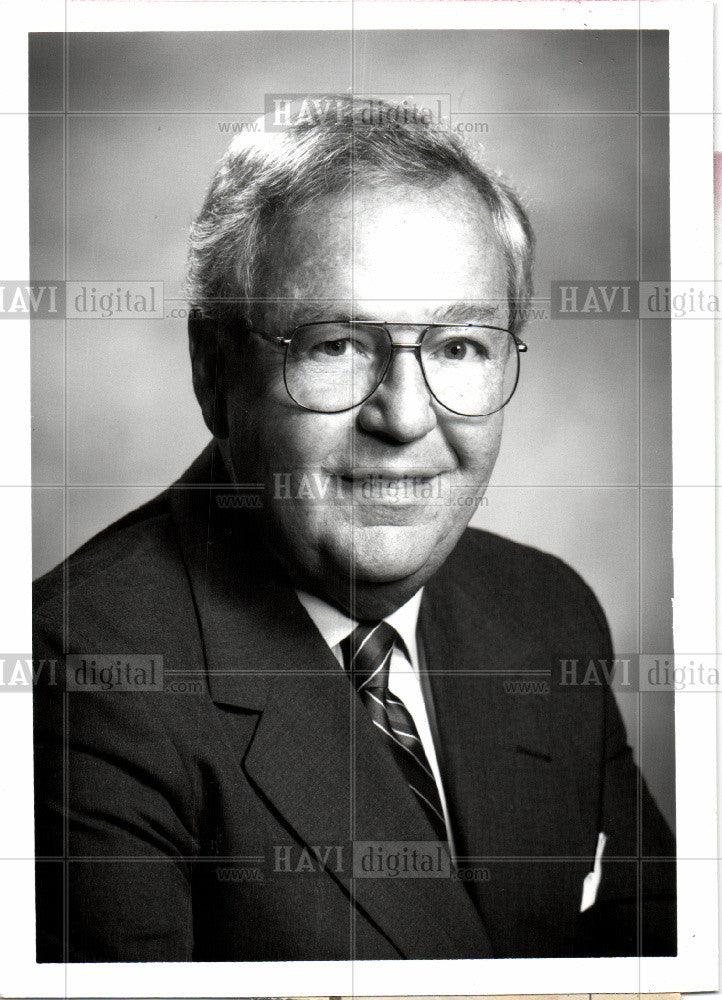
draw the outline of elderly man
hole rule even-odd
[[[36,656],[65,661],[65,688],[47,683],[36,690],[38,958],[45,961],[420,959],[675,953],[674,848],[670,834],[636,769],[609,686],[562,686],[561,661],[612,659],[606,620],[592,592],[558,559],[466,526],[499,452],[504,412],[519,379],[522,322],[531,287],[532,229],[518,200],[449,133],[374,101],[384,120],[370,119],[361,101],[336,99],[327,112],[255,141],[236,140],[221,161],[191,236],[193,384],[213,441],[174,487],[101,533],[36,585]],[[531,690],[512,684],[536,672],[545,680]]]

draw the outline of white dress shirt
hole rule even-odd
[[[430,720],[433,716],[433,707],[429,694],[425,695],[421,672],[424,666],[423,650],[418,640],[417,627],[423,587],[405,604],[384,619],[401,635],[409,654],[395,646],[392,655],[389,674],[389,690],[402,701],[414,720],[422,745],[435,779],[441,801],[450,849],[453,856],[453,840],[445,795],[438,764]],[[303,591],[296,591],[299,599],[343,669],[344,667],[341,643],[357,626],[358,622],[316,596]]]

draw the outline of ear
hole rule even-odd
[[[194,391],[200,405],[205,423],[215,437],[223,439],[229,437],[225,391],[225,377],[220,325],[219,320],[194,316],[192,310],[188,323],[189,346],[192,366],[192,378]]]

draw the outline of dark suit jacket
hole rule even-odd
[[[290,587],[271,576],[250,513],[220,507],[211,483],[220,459],[211,446],[174,487],[104,531],[36,584],[35,657],[58,660],[57,674],[43,672],[35,692],[38,959],[44,961],[430,959],[675,953],[674,850],[671,835],[635,769],[614,698],[606,686],[562,687],[558,660],[612,657],[604,615],[588,587],[560,560],[485,532],[468,531],[423,595],[420,622],[439,734],[439,759],[464,878],[354,878],[353,843],[433,841],[434,833],[379,739],[351,685]],[[64,690],[64,654],[162,655],[165,691]],[[579,917],[583,878],[590,871],[600,829],[609,837],[596,905]],[[507,682],[542,677],[550,691],[513,691]]]

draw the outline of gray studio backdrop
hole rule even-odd
[[[182,472],[209,439],[191,389],[182,290],[187,230],[215,164],[236,130],[263,113],[266,93],[346,92],[442,97],[469,140],[481,145],[489,166],[501,170],[524,198],[538,235],[537,306],[547,307],[551,282],[573,278],[602,282],[667,279],[669,267],[667,36],[664,32],[445,31],[370,32],[151,33],[70,35],[37,35],[30,39],[31,273],[39,279],[163,282],[165,319],[35,321],[32,335],[34,528],[33,569],[40,575],[104,526],[164,488]],[[471,523],[553,552],[573,565],[593,587],[608,615],[617,652],[672,652],[672,550],[670,340],[666,321],[533,319],[529,322],[519,390],[507,410],[502,452],[485,502]],[[674,822],[674,723],[672,695],[655,693],[619,698],[637,756],[664,813]]]

